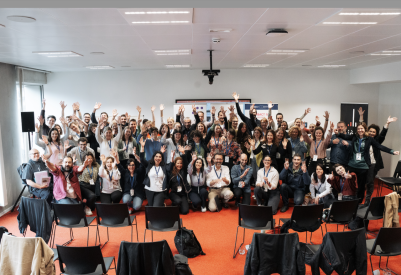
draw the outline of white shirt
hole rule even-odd
[[[258,170],[257,174],[257,178],[256,185],[259,186],[261,184],[269,190],[275,190],[277,187],[279,180],[279,174],[277,170],[273,167],[270,167],[270,171],[269,172],[269,168],[266,172],[264,167]],[[269,187],[264,181],[263,177],[267,177],[268,179],[268,181],[271,186]]]
[[[75,199],[77,196],[72,186],[70,181],[69,176],[66,179],[67,184],[66,189],[66,197],[69,198]],[[65,173],[63,174],[67,175],[70,173]]]
[[[156,166],[154,166],[149,170],[148,175],[150,182],[150,186],[146,186],[145,184],[145,189],[155,192],[161,192],[165,190],[162,189],[163,185],[163,181],[165,176],[162,168],[160,167],[162,166],[157,167],[157,171],[156,168]]]
[[[330,175],[325,175],[325,177],[326,179],[324,183],[321,182],[319,178],[317,183],[314,179],[314,174],[311,175],[311,179],[310,190],[312,199],[316,199],[314,198],[317,197],[321,198],[331,193],[332,189],[331,185],[327,181],[327,180]]]
[[[99,169],[99,176],[103,178],[102,190],[101,192],[105,194],[110,194],[114,192],[115,191],[122,191],[120,184],[120,181],[121,175],[119,171],[116,166],[117,165],[112,165],[114,166],[112,170],[108,172],[105,170],[103,165],[101,165]],[[111,176],[111,181],[110,179]]]
[[[371,163],[371,164],[375,164],[376,163],[374,155],[373,148],[374,147],[370,146],[369,152]]]
[[[95,134],[96,139],[99,144],[100,148],[100,153],[102,156],[102,154],[106,157],[111,156],[110,154],[110,150],[113,149],[117,152],[118,150],[118,144],[121,139],[122,132],[121,125],[119,125],[118,128],[118,133],[115,137],[108,141],[100,135],[100,127],[97,127]]]
[[[221,168],[219,170],[214,166],[212,167],[212,171],[206,175],[206,180],[207,186],[215,188],[219,188],[228,186],[230,183],[230,172],[228,166],[222,165],[221,164]],[[219,182],[212,186],[210,186],[211,181],[215,180],[216,179],[220,179],[220,182]],[[221,179],[226,178],[228,181],[228,183],[226,183]]]

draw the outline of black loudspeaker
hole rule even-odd
[[[35,132],[35,127],[34,112],[21,112],[21,116],[22,132]]]

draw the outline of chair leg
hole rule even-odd
[[[144,242],[146,242],[146,231],[147,229],[145,227],[144,236]]]
[[[235,243],[234,252],[233,258],[235,258],[243,244],[244,244],[245,236],[245,227],[244,229],[243,236],[243,240],[242,242],[238,248],[237,252],[236,249],[236,245],[238,233],[239,226],[237,226],[237,232],[236,239]]]
[[[71,243],[74,239],[73,232],[72,228],[70,228],[70,240],[63,244],[62,245],[62,246],[66,246]]]
[[[135,216],[135,222],[136,230],[137,238],[137,242],[139,242],[138,231],[137,224],[137,220]]]
[[[27,186],[27,185],[24,184],[24,186],[15,203],[12,209],[11,208],[11,212],[13,212],[21,197],[24,191]]]
[[[385,269],[381,269],[384,270],[386,270],[391,272],[392,273],[396,275],[399,275],[397,273],[388,267],[388,263],[389,257],[387,257],[386,265]]]
[[[107,229],[107,241],[102,245],[101,246],[100,237],[100,231],[101,230],[97,229],[98,230],[99,240],[100,249],[103,249],[105,245],[109,242],[109,236],[108,227],[106,227]]]
[[[89,236],[89,227],[88,225],[88,231],[87,242],[87,246],[88,248]]]
[[[370,253],[370,262],[372,273],[373,275],[373,269],[372,260],[371,259],[372,255]]]
[[[237,257],[236,256],[236,249],[237,239],[239,226],[237,226],[236,236],[235,241],[235,245],[234,247],[233,258]]]

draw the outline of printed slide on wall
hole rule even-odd
[[[359,113],[358,111],[361,106],[363,111],[365,111],[363,115],[363,120],[367,125],[368,123],[368,103],[341,103],[341,121],[344,121],[347,127],[347,133],[350,134],[354,134],[356,131],[356,127],[360,119]]]

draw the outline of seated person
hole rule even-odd
[[[279,174],[277,170],[272,166],[271,167],[272,161],[271,156],[265,155],[262,161],[264,168],[259,169],[257,175],[257,180],[255,186],[254,192],[257,202],[258,206],[272,206],[272,211],[273,215],[277,213],[278,206],[280,201],[280,192],[278,188],[279,184]]]
[[[29,153],[30,159],[25,167],[23,172],[22,179],[28,186],[30,194],[31,194],[39,198],[47,201],[50,206],[53,198],[53,182],[52,177],[49,185],[43,185],[36,183],[34,173],[38,172],[45,171],[49,172],[49,170],[41,158],[38,149],[32,149]],[[49,173],[49,177],[51,176]]]
[[[122,198],[122,189],[120,185],[120,180],[121,176],[120,172],[117,167],[118,154],[113,148],[110,152],[110,156],[106,158],[104,155],[101,155],[101,159],[102,163],[99,170],[99,175],[102,179],[102,185],[100,197],[101,203],[119,203]]]
[[[345,168],[340,164],[334,164],[332,173],[328,179],[328,181],[337,195],[337,200],[352,200],[357,199],[357,189],[358,191],[357,177],[355,173],[346,172]]]
[[[330,183],[327,181],[330,175],[325,175],[324,172],[324,168],[323,164],[317,162],[315,171],[312,174],[311,179],[311,183],[309,187],[310,189],[312,201],[313,204],[324,204],[324,208],[329,208],[333,201],[334,201],[334,197],[331,191],[332,189]]]
[[[217,206],[216,201],[220,198],[224,199],[224,207],[228,209],[228,201],[234,196],[233,192],[229,189],[230,181],[230,172],[227,166],[222,165],[223,161],[223,154],[219,153],[216,153],[213,158],[214,162],[213,171],[207,174],[206,179],[207,185],[211,188],[208,196],[209,202],[209,209],[212,213],[217,210]]]
[[[88,163],[87,168],[83,170],[82,174],[78,177],[81,190],[82,197],[86,202],[85,211],[86,215],[91,216],[92,212],[95,208],[96,196],[96,188],[100,189],[100,184],[99,173],[100,165],[96,162],[95,155],[90,152],[88,152],[85,158],[88,159]]]
[[[159,140],[158,137],[158,130],[156,127],[152,127],[148,129],[146,124],[144,124],[141,128],[141,133],[137,138],[137,142],[141,144],[142,147],[142,144],[141,139],[142,139],[144,143],[143,144],[146,160],[149,161],[151,160],[155,152],[157,152],[161,150],[162,144]],[[151,133],[150,138],[146,138],[149,131],[150,135]]]
[[[87,154],[90,153],[93,155],[95,155],[95,153],[93,149],[87,146],[88,141],[87,140],[85,137],[82,137],[78,139],[78,146],[71,149],[67,154],[69,156],[74,158],[75,155],[75,161],[74,165],[82,165],[82,164],[84,161]]]
[[[302,205],[304,201],[305,192],[305,188],[311,183],[311,179],[308,173],[306,165],[303,163],[301,168],[302,159],[299,154],[295,154],[292,159],[292,163],[285,162],[283,171],[282,169],[279,179],[284,183],[281,186],[280,191],[283,201],[283,205],[280,211],[285,212],[289,209],[288,202],[288,198],[294,198],[294,205]]]
[[[233,166],[231,170],[231,175],[233,186],[234,196],[236,200],[235,205],[238,206],[242,197],[242,204],[250,205],[251,199],[251,193],[250,180],[252,176],[252,166],[247,165],[248,161],[248,156],[244,153],[240,157],[240,164]]]

